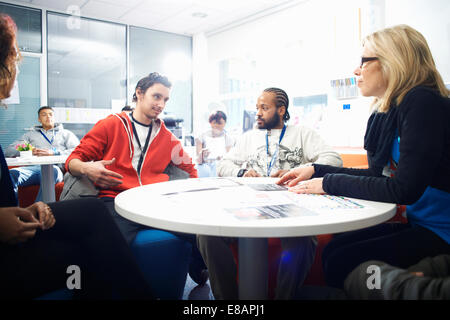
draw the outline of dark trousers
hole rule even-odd
[[[72,264],[80,268],[81,289],[74,289],[75,296],[80,298],[101,299],[119,298],[128,299],[144,299],[152,297],[150,289],[127,244],[103,203],[96,198],[88,198],[52,203],[48,204],[52,210],[56,220],[55,226],[46,231],[38,230],[33,238],[23,243],[15,245],[0,244],[0,298],[7,299],[31,299],[52,291],[67,288],[68,278],[75,273],[67,271]]]
[[[327,285],[342,289],[346,276],[361,263],[371,260],[379,260],[403,269],[417,263],[424,258],[441,254],[450,253],[450,245],[433,232],[425,228],[408,224],[392,223],[385,223],[373,227],[355,231],[337,234],[324,249],[322,255],[323,268]]]
[[[134,222],[123,217],[117,213],[114,207],[114,198],[105,197],[99,198],[103,201],[117,225],[126,241],[129,245],[133,242],[136,236],[139,231],[144,230],[155,229],[150,227]],[[205,269],[206,266],[200,253],[197,246],[196,238],[196,234],[191,234],[175,232],[170,232],[173,234],[184,240],[189,242],[192,246],[192,252],[190,264],[190,269]]]

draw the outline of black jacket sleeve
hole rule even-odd
[[[353,168],[337,167],[326,165],[317,164],[313,164],[314,168],[314,174],[312,178],[322,177],[326,174],[331,174],[329,173],[337,174],[335,173],[344,174],[358,176],[381,176],[383,168],[381,167],[371,167],[367,169],[359,169]]]
[[[393,178],[376,176],[375,177],[359,176],[338,173],[324,174],[323,187],[324,191],[333,195],[339,195],[369,200],[402,204],[411,204],[417,201],[438,173],[438,167],[443,155],[446,136],[446,126],[448,126],[448,114],[439,96],[427,89],[421,88],[415,88],[408,93],[399,106],[399,115],[398,124],[400,139],[400,157],[397,169]]]

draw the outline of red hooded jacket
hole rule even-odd
[[[134,153],[132,124],[126,113],[124,112],[118,114],[113,114],[99,121],[82,139],[80,143],[70,155],[66,161],[65,166],[68,172],[68,163],[73,159],[78,159],[84,162],[117,159],[114,163],[106,168],[123,176],[122,184],[109,189],[100,189],[99,197],[114,197],[121,192],[137,186],[167,181],[169,180],[169,175],[162,173],[170,163],[187,172],[191,178],[197,178],[197,172],[191,159],[188,154],[184,151],[180,142],[165,126],[163,120],[156,120],[160,122],[160,127],[154,138],[146,151],[140,174],[132,167],[132,161]]]

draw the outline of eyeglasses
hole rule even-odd
[[[361,57],[361,61],[360,68],[362,68],[364,63],[370,61],[377,60],[380,58],[376,57]]]

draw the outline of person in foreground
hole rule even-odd
[[[32,299],[55,290],[66,288],[75,288],[75,298],[108,299],[115,297],[126,299],[144,299],[153,298],[152,293],[119,230],[102,202],[96,199],[88,199],[50,203],[37,202],[26,208],[19,208],[2,148],[0,149],[0,299]],[[16,66],[21,56],[17,49],[15,24],[10,17],[2,14],[0,18],[0,99],[8,98],[16,76]],[[79,270],[79,279],[72,282],[69,276],[78,274],[70,270]]]
[[[277,88],[267,88],[262,92],[257,101],[257,121],[258,129],[247,131],[237,142],[235,147],[230,150],[219,163],[217,167],[219,176],[258,177],[279,177],[289,169],[301,165],[308,165],[314,162],[333,165],[343,165],[339,155],[331,149],[317,133],[306,127],[286,124],[290,117],[288,111],[289,101],[288,96],[284,90]],[[238,299],[237,267],[229,244],[236,243],[237,239],[230,237],[218,237],[199,235],[197,238],[200,250],[208,267],[212,290],[216,299]],[[275,299],[292,299],[299,286],[301,286],[314,260],[317,241],[315,237],[285,237],[280,239],[283,252],[278,265],[277,282],[275,293]]]
[[[282,177],[277,184],[287,184],[293,192],[337,195],[375,201],[395,203],[406,206],[407,223],[386,223],[363,230],[336,235],[323,251],[323,266],[327,285],[342,288],[345,277],[358,265],[369,260],[378,260],[400,268],[405,268],[418,263],[421,259],[450,253],[450,106],[449,93],[436,67],[428,45],[422,34],[407,25],[399,25],[375,32],[364,39],[361,64],[354,72],[358,79],[358,86],[363,96],[373,96],[375,110],[369,119],[364,142],[369,162],[369,169],[339,168],[315,164],[311,167],[293,169]]]

